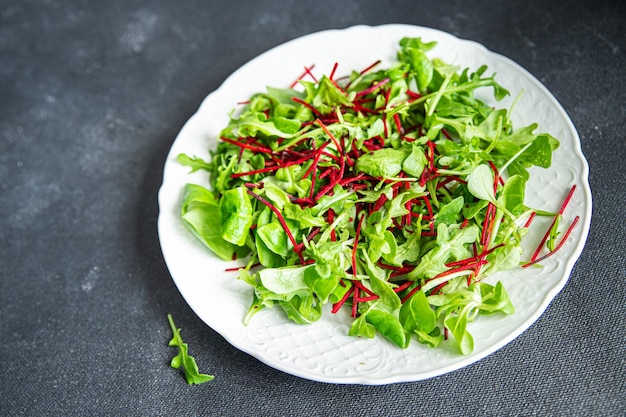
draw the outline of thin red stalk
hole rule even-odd
[[[245,185],[243,186],[250,188],[255,188],[260,189],[264,188],[264,183],[255,183],[247,182],[243,184]]]
[[[376,295],[371,295],[373,296],[362,297],[356,298],[356,302],[362,302],[373,301],[379,299],[380,297]]]
[[[356,111],[364,113],[374,114],[378,114],[378,111],[374,110],[364,106],[357,102],[354,102],[353,105],[353,109]]]
[[[396,126],[397,131],[402,135],[404,134],[404,129],[401,123],[400,117],[398,113],[395,113],[393,116],[394,121]]]
[[[410,297],[421,289],[421,287],[422,286],[418,285],[412,289],[406,296],[401,299],[401,303],[403,303],[407,301]]]
[[[241,148],[243,148],[258,152],[268,153],[269,154],[273,153],[272,149],[266,147],[250,145],[250,144],[223,137],[220,137],[220,141],[221,140],[225,142],[230,143]]]
[[[379,60],[375,61],[375,62],[359,72],[360,75],[362,75],[369,71],[382,62]],[[346,90],[351,84],[351,82],[349,82],[346,86]]]
[[[483,258],[488,255],[500,247],[504,246],[504,243],[502,243],[478,255],[473,257],[451,262],[444,265],[450,268],[455,267],[466,266],[476,262],[481,262],[485,259]]]
[[[453,140],[453,139],[449,132],[445,129],[441,129],[441,131],[445,137],[449,140]]]
[[[406,289],[415,283],[415,281],[406,281],[406,282],[393,289],[393,291],[397,293],[402,291]]]
[[[391,93],[391,88],[388,88],[385,93],[385,108],[388,105]]]
[[[290,200],[293,203],[297,204],[301,206],[312,206],[316,203],[310,198],[303,198],[291,197]]]
[[[231,174],[231,178],[238,178],[249,175],[253,175],[255,174],[275,171],[282,168],[294,165],[298,165],[303,163],[315,156],[314,154],[310,154],[302,158],[286,162],[282,165],[272,166],[246,172],[236,173]]]
[[[356,318],[358,311],[358,300],[360,293],[360,289],[356,286],[354,286],[353,298],[352,309],[352,313],[351,313],[353,318]]]
[[[525,268],[537,263],[541,262],[551,256],[559,250],[564,244],[574,228],[577,224],[581,216],[576,216],[571,224],[566,231],[558,245],[551,251],[541,257],[532,260],[526,264],[522,265],[522,268]]]
[[[524,228],[529,228],[529,227],[536,216],[536,212],[533,211],[524,225]]]
[[[364,140],[363,145],[368,151],[372,152],[378,150],[382,148],[382,146],[371,143],[367,142],[369,141],[365,141]]]
[[[327,169],[326,167],[318,177],[318,179],[322,179],[332,174],[334,170],[334,168],[332,167],[328,167]]]
[[[428,213],[429,218],[432,219],[434,216],[432,207],[429,199],[426,196],[422,197],[422,198],[426,205]],[[430,221],[429,224],[429,228],[431,233],[435,233],[434,230],[434,222]],[[431,236],[435,234],[426,234],[423,231],[422,236]]]
[[[314,64],[309,67],[305,67],[305,71],[289,86],[293,89],[298,83],[301,80],[308,74],[309,74],[312,69],[313,69],[315,65]]]
[[[457,268],[453,268],[438,274],[432,278],[429,279],[425,282],[430,282],[430,281],[451,275],[457,272],[463,271],[469,269],[465,267],[459,267]],[[417,286],[406,295],[406,296],[400,300],[403,304],[407,300],[416,292],[422,287]],[[437,286],[433,290],[440,289],[450,281],[446,281]],[[482,261],[478,264],[483,264],[487,263],[487,261]]]
[[[322,155],[327,157],[335,161],[335,162],[339,162],[341,158],[342,157],[333,154],[329,152],[324,151],[323,153],[322,151]]]
[[[307,242],[312,240],[317,234],[319,234],[321,229],[319,227],[315,227],[311,232],[306,238],[306,240]],[[298,250],[301,251],[304,247],[304,242],[300,242],[302,243],[298,244]]]
[[[334,136],[328,129],[324,123],[318,118],[317,120],[316,118],[316,122],[322,129],[327,135],[335,144],[338,152],[343,152],[343,150],[339,143],[339,142]]]
[[[381,194],[373,206],[371,211],[372,213],[380,210],[385,203],[387,202],[387,198],[385,194]]]
[[[551,225],[546,232],[542,239],[540,243],[537,247],[531,258],[531,262],[535,260],[539,254],[545,243],[549,237],[550,231],[554,226],[559,216],[563,214],[565,209],[569,203],[576,188],[575,183],[571,188],[568,194],[562,204],[557,214],[554,218]]]
[[[407,210],[407,214],[404,217],[404,221],[403,219],[404,225],[405,227],[409,226],[411,222],[411,215],[412,205],[412,201],[409,201],[405,203],[405,209]]]
[[[226,267],[225,272],[234,272],[245,268],[245,265],[242,265],[242,266],[227,268]],[[262,264],[258,263],[254,263],[250,268],[254,268],[259,266]]]
[[[329,76],[329,79],[332,81],[334,78],[335,73],[338,67],[338,63],[336,62],[335,62],[331,72]]]
[[[333,209],[331,208],[330,207],[327,211],[327,222],[328,224],[332,224],[335,218],[335,213]],[[331,232],[330,237],[331,241],[336,241],[336,232],[334,228]]]
[[[319,82],[318,81],[316,77],[311,71],[312,70],[314,66],[310,66],[312,67],[305,67],[305,71],[307,75],[308,75],[312,78],[315,83]]]
[[[323,150],[330,142],[327,141],[322,144],[319,149],[315,150],[315,142],[313,142],[312,147],[315,152],[313,163],[307,170],[303,176],[302,178],[305,178],[313,172],[316,168],[320,158]],[[313,178],[316,176],[314,175],[311,177]]]
[[[444,287],[448,284],[448,281],[446,281],[433,288],[430,292],[431,295],[439,293],[443,288]]]
[[[298,103],[303,105],[308,108],[317,116],[321,116],[323,114],[313,106],[307,102],[303,100],[296,97],[292,97],[292,100]]]
[[[339,181],[339,185],[344,186],[350,183],[359,181],[363,179],[364,179],[365,175],[364,173],[360,173],[356,176],[347,178],[343,178]]]
[[[394,271],[407,273],[414,269],[414,267],[412,266],[404,266],[400,267],[387,264],[384,263],[380,261],[376,264],[382,268]]]
[[[337,313],[351,295],[355,288],[353,284],[350,288],[338,302],[334,304],[331,310],[332,313]]]
[[[423,196],[422,199],[424,201],[428,211],[429,215],[430,216],[432,217],[433,216],[433,212],[431,204],[429,200],[426,196]]]
[[[435,165],[434,161],[435,157],[435,145],[432,141],[428,140],[426,144],[428,145],[429,151],[426,155],[428,161],[428,165],[422,173],[420,180],[420,185],[424,186],[426,182],[434,177],[430,174],[437,174],[434,176],[438,176]]]
[[[481,236],[480,243],[483,246],[487,245],[491,235],[491,228],[492,224],[493,216],[495,212],[495,205],[491,203],[488,203],[484,221],[483,222],[483,227]]]
[[[358,280],[354,280],[353,283],[355,286],[366,293],[371,296],[375,296],[376,294],[366,287],[359,281]]]
[[[411,216],[416,218],[421,216],[422,218],[422,220],[428,221],[433,220],[434,216],[424,215],[420,213],[411,212]]]
[[[360,219],[359,219],[355,233],[354,242],[351,255],[352,267],[353,275],[356,279],[357,270],[356,253],[357,253],[358,241],[360,237],[360,234],[363,220],[365,216],[366,215],[361,215]]]
[[[422,97],[422,95],[418,93],[411,90],[407,90],[406,94],[411,98],[409,99],[414,99],[412,100],[418,99]]]
[[[488,161],[488,163],[492,170],[494,174],[494,195],[497,191],[498,184],[503,185],[504,185],[504,181],[501,176],[498,169],[497,168],[493,162],[494,161]]]
[[[470,268],[468,265],[464,265],[456,267],[450,269],[440,273],[435,276],[427,281],[427,282],[440,278],[445,277],[458,272],[471,269],[477,265],[483,265],[489,262],[486,260],[477,260],[476,265],[472,264]]]
[[[362,70],[361,70],[359,74],[362,75],[368,72],[376,66],[380,64],[381,62],[381,60],[377,60],[369,66]]]
[[[320,191],[315,198],[316,201],[328,192],[334,188],[334,187],[343,177],[345,166],[345,158],[342,154],[342,156],[340,160],[340,166],[338,175],[332,180],[323,188]]]
[[[431,230],[427,231],[422,231],[421,234],[422,237],[427,236],[437,236],[437,232],[434,230]]]
[[[304,263],[304,259],[301,253],[298,249],[298,245],[281,212],[270,202],[264,198],[250,190],[251,189],[246,189],[247,193],[251,196],[259,201],[263,204],[267,206],[276,216],[288,237],[293,246],[294,250],[298,256],[301,262]]]

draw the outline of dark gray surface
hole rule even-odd
[[[626,58],[626,9],[621,1],[460,1],[330,2],[276,1],[25,1],[0,1],[0,373],[0,415],[92,415],[398,415],[625,415],[625,262]],[[595,207],[588,242],[567,286],[533,326],[503,349],[476,364],[444,376],[421,382],[374,387],[330,385],[308,381],[276,371],[229,345],[195,316],[177,291],[164,264],[156,234],[157,196],[166,154],[180,128],[204,98],[241,64],[270,48],[295,37],[324,29],[383,23],[406,23],[434,27],[477,42],[518,62],[546,85],[566,109],[578,130],[589,165]],[[167,365],[175,350],[167,346],[170,333],[165,314],[172,312],[202,370],[216,374],[214,382],[188,387],[180,374]]]

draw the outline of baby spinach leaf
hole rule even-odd
[[[303,296],[296,295],[287,301],[279,301],[279,304],[290,320],[298,324],[310,324],[318,320],[321,316],[321,304],[314,302],[312,294],[307,294]]]
[[[208,190],[201,186],[193,184],[186,184],[183,193],[183,198],[181,210],[181,217],[185,225],[197,239],[207,246],[211,251],[219,257],[225,260],[232,260],[233,257],[240,258],[248,254],[250,250],[246,247],[235,245],[223,239],[221,233],[221,229],[220,214],[217,201],[214,195]]]
[[[462,354],[466,355],[472,352],[474,348],[474,341],[472,335],[467,330],[468,315],[471,312],[472,306],[468,305],[461,310],[458,314],[447,316],[445,320],[445,326],[450,330],[456,341],[458,347]]]
[[[366,313],[366,321],[374,327],[376,331],[401,348],[407,348],[410,342],[410,337],[400,323],[397,315],[377,308],[374,308]]]
[[[220,200],[219,205],[220,232],[223,239],[237,246],[244,246],[251,226],[253,222],[253,208],[247,193],[243,187],[238,187],[224,192]]]
[[[494,177],[492,170],[485,164],[481,164],[473,172],[468,175],[467,180],[467,186],[470,193],[476,197],[476,198],[490,202],[495,202],[494,187],[493,189]]]
[[[412,145],[410,154],[406,157],[402,163],[402,170],[406,173],[414,177],[419,178],[422,174],[428,162],[422,147],[417,145]]]
[[[402,306],[399,313],[399,319],[405,329],[409,332],[419,331],[423,333],[428,334],[434,330],[436,326],[436,315],[429,303],[424,292],[420,290],[408,299]]]
[[[367,322],[366,318],[368,314],[364,313],[355,319],[352,323],[347,335],[359,337],[374,338],[376,334],[376,330],[375,326]]]
[[[518,175],[513,175],[507,179],[502,189],[499,199],[501,204],[512,213],[519,214],[525,210],[524,202],[525,188],[526,182],[522,176]]]
[[[289,266],[291,267],[277,268],[264,268],[258,272],[259,279],[262,285],[269,291],[275,294],[291,296],[301,292],[307,293],[309,288],[304,279],[304,273],[307,267],[303,267]]]
[[[382,148],[371,153],[365,154],[358,159],[356,163],[356,170],[375,177],[380,177],[389,178],[397,176],[402,169],[404,160],[406,159],[407,155],[404,151],[388,148]]]
[[[312,291],[318,298],[322,304],[326,303],[331,294],[335,291],[336,287],[339,285],[341,276],[339,275],[329,273],[324,275],[320,274],[318,267],[311,266],[304,271],[304,279],[306,283]]]

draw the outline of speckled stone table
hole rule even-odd
[[[117,0],[108,2],[23,0],[0,2],[0,353],[0,414],[10,416],[112,415],[139,416],[177,415],[194,416],[397,415],[614,416],[626,414],[625,363],[626,221],[626,77],[626,8],[620,1],[507,1],[281,2],[264,0],[232,2]],[[585,248],[566,286],[538,321],[505,348],[469,367],[429,380],[383,386],[335,385],[309,381],[274,370],[235,348],[197,318],[179,294],[164,263],[156,231],[157,197],[167,152],[182,125],[196,110],[203,98],[244,62],[283,42],[312,32],[361,24],[376,25],[403,23],[432,27],[479,43],[514,60],[533,74],[555,95],[576,125],[588,163],[594,203],[592,224]],[[166,345],[171,337],[166,315],[172,313],[201,369],[217,376],[211,383],[191,387],[168,363],[176,351]]]

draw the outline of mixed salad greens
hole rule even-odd
[[[497,272],[536,262],[523,263],[521,243],[535,215],[557,215],[525,206],[524,197],[530,166],[548,168],[559,141],[547,133],[536,134],[537,124],[515,129],[511,121],[511,109],[496,109],[475,97],[478,89],[489,88],[498,102],[510,93],[483,66],[472,72],[426,56],[435,45],[416,38],[401,39],[395,64],[380,70],[380,62],[344,77],[336,77],[337,64],[330,74],[317,79],[310,68],[289,88],[271,88],[253,95],[220,133],[217,149],[210,150],[210,161],[181,153],[177,159],[184,165],[209,172],[208,186],[187,183],[183,192],[181,216],[191,232],[224,261],[247,257],[247,264],[239,269],[239,278],[255,288],[245,323],[259,310],[278,306],[294,323],[313,323],[321,317],[324,305],[330,304],[332,314],[344,309],[354,318],[348,334],[372,338],[378,333],[403,349],[414,339],[434,348],[446,339],[454,340],[463,355],[472,352],[474,341],[466,326],[479,314],[514,313],[513,306],[501,282],[490,284],[483,279]],[[543,242],[554,252],[558,225],[556,221]]]

